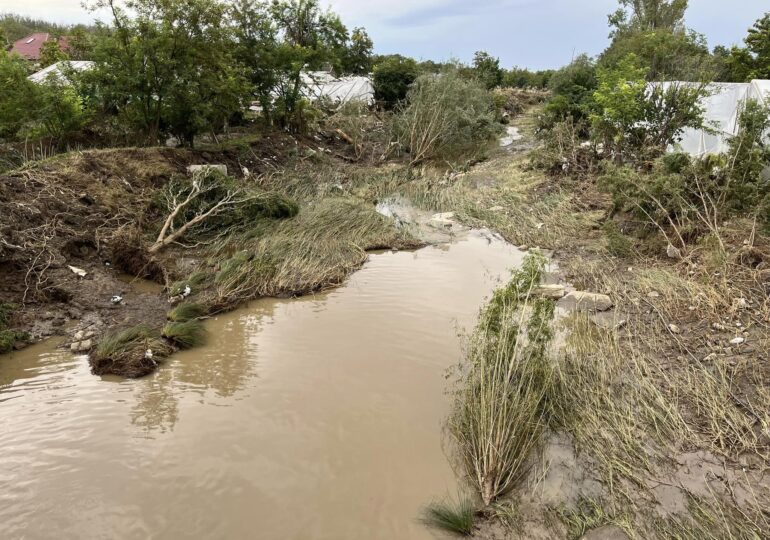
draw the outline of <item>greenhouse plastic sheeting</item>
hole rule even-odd
[[[694,156],[700,156],[725,152],[728,148],[728,140],[737,134],[738,128],[738,120],[741,108],[747,99],[755,99],[766,104],[770,105],[770,80],[755,80],[750,83],[712,83],[707,86],[707,94],[701,101],[704,111],[704,116],[706,124],[711,127],[710,131],[687,128],[683,133],[681,141],[671,148],[672,151],[682,151]],[[674,85],[691,86],[696,86],[698,83],[678,82],[665,82],[661,83],[651,83],[666,88]]]
[[[28,79],[38,84],[43,84],[51,75],[61,82],[67,83],[70,82],[65,74],[71,71],[78,72],[89,70],[94,66],[94,62],[88,61],[62,61],[51,65],[29,76]]]
[[[335,103],[346,103],[352,101],[362,102],[370,105],[374,103],[374,89],[370,77],[356,76],[336,78],[327,72],[311,72],[303,74],[303,81],[308,97],[314,100],[319,99],[328,99]]]

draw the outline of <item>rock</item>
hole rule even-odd
[[[621,529],[614,525],[607,525],[591,530],[581,537],[581,540],[629,540],[629,536]]]
[[[451,228],[454,224],[453,220],[456,215],[452,212],[441,213],[435,214],[431,217],[430,222],[431,225],[438,228]]]
[[[74,336],[74,340],[77,342],[82,341],[85,337],[85,332],[81,330],[82,331],[78,331]]]
[[[671,244],[669,244],[666,253],[669,258],[676,259],[682,259],[682,257],[681,250],[677,248]]]
[[[92,340],[89,339],[87,340],[77,342],[73,342],[70,347],[72,353],[81,353],[90,351],[93,347]]]
[[[223,164],[206,164],[204,165],[192,165],[188,166],[187,171],[190,174],[202,173],[204,174],[211,171],[216,171],[224,175],[227,175],[227,166]]]
[[[80,277],[83,278],[88,274],[85,270],[72,266],[68,265],[68,268],[74,273]]]
[[[668,328],[672,333],[676,334],[680,334],[681,333],[681,329],[676,325],[674,324],[670,324],[669,323]]]
[[[28,346],[28,343],[27,343],[23,341],[17,341],[13,343],[13,349],[16,351],[22,350]]]
[[[564,297],[566,293],[564,285],[558,284],[542,284],[533,289],[533,295],[548,298],[554,299],[558,300]]]
[[[570,303],[574,303],[575,308],[593,311],[605,311],[610,309],[613,305],[613,303],[609,296],[603,294],[580,291],[575,291],[568,294],[563,298]]]
[[[529,246],[525,244],[518,247],[520,248],[517,248],[521,251],[527,251],[529,250]]]
[[[730,341],[730,344],[735,345],[740,345],[744,343],[745,343],[745,338],[741,337],[736,337]]]

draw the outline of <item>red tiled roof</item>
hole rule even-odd
[[[41,55],[41,51],[43,44],[51,39],[50,33],[34,33],[15,42],[12,47],[10,52],[18,55],[28,60],[39,60]],[[65,51],[69,48],[68,38],[62,36],[58,41],[61,49]]]

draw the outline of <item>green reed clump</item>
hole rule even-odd
[[[467,360],[467,370],[460,383],[448,428],[455,441],[461,462],[470,481],[478,491],[484,504],[488,505],[515,486],[526,471],[529,456],[540,443],[550,418],[549,400],[556,382],[555,369],[546,351],[553,335],[550,325],[554,311],[553,300],[530,297],[531,291],[540,282],[546,259],[537,254],[527,257],[521,269],[515,272],[509,284],[495,292],[489,304],[482,312],[480,321],[471,339]]]
[[[451,533],[463,536],[469,536],[472,534],[475,522],[475,510],[472,500],[462,497],[457,501],[448,501],[434,502],[428,505],[423,511],[422,522],[427,526]]]
[[[205,342],[205,329],[202,323],[196,319],[183,322],[171,322],[165,325],[161,333],[162,336],[178,347],[183,349],[192,348],[201,345]]]

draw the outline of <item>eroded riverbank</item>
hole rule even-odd
[[[283,539],[434,538],[417,520],[423,504],[456,490],[456,480],[442,449],[441,428],[449,407],[444,373],[463,357],[459,329],[471,327],[486,296],[521,262],[522,252],[486,233],[472,232],[455,242],[417,250],[372,254],[368,263],[338,290],[291,300],[265,299],[207,322],[208,345],[174,355],[158,372],[137,382],[93,377],[84,358],[42,344],[10,355],[0,366],[0,396],[4,411],[0,436],[6,466],[1,469],[0,529],[5,537],[43,537],[55,529],[59,538],[101,537],[154,538],[202,537]]]

